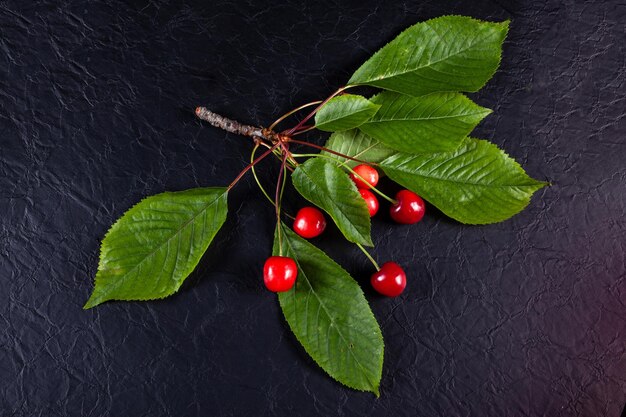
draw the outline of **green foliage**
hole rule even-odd
[[[367,207],[363,199],[360,195],[355,185],[345,172],[329,161],[316,157],[308,160],[296,168],[292,175],[292,181],[295,188],[303,197],[327,212],[337,225],[339,229],[349,241],[373,247],[370,234],[370,219]]]
[[[444,16],[416,24],[407,29],[376,53],[355,72],[347,84],[364,84],[414,96],[418,96],[434,92],[476,92],[491,78],[500,63],[501,47],[508,30],[508,21],[501,23],[484,22],[463,16]]]
[[[483,140],[467,138],[460,147],[450,152],[417,155],[399,154],[390,157],[381,163],[384,171],[392,180],[419,194],[447,215],[463,223],[472,224],[482,224],[493,223],[505,220],[516,214],[526,207],[533,193],[547,184],[530,178],[518,164],[495,145]]]
[[[194,269],[225,220],[227,211],[227,188],[198,188],[179,192],[166,192],[146,198],[125,213],[110,229],[102,242],[100,260],[95,280],[95,288],[84,308],[90,308],[109,300],[145,300],[163,298],[176,292],[185,279]]]
[[[333,133],[325,144],[325,148],[335,151],[344,155],[374,163],[378,163],[397,152],[384,146],[377,140],[356,129],[351,130]],[[322,150],[322,154],[335,158],[339,162],[352,168],[360,163]]]
[[[453,149],[459,146],[463,140],[483,118],[492,111],[479,106],[460,93],[435,93],[419,97],[412,97],[391,92],[384,92],[372,98],[372,102],[382,106],[373,118],[361,125],[359,129],[391,148],[399,151],[411,153],[439,152]]]
[[[303,163],[293,160],[310,154],[286,154],[281,159],[296,167],[292,175],[293,185],[302,196],[328,213],[348,240],[361,245],[372,246],[370,218],[366,204],[345,169],[359,164],[350,157],[375,164],[395,182],[419,194],[449,216],[463,223],[484,224],[505,220],[519,212],[528,204],[533,193],[547,184],[529,177],[519,165],[493,144],[466,136],[491,111],[476,104],[460,93],[478,91],[491,77],[499,64],[502,44],[508,29],[508,22],[491,23],[460,16],[444,16],[411,26],[366,61],[352,76],[346,88],[363,85],[386,89],[369,100],[361,96],[346,94],[332,98],[315,115],[315,128],[333,132],[325,147],[344,156],[325,151]],[[144,300],[162,298],[174,293],[194,269],[226,219],[228,188],[199,188],[148,197],[126,212],[110,229],[103,241],[94,290],[84,308],[90,308],[108,300]],[[273,252],[293,258],[300,271],[293,290],[279,294],[279,301],[287,322],[306,351],[330,376],[349,387],[379,394],[384,346],[380,329],[359,286],[348,273],[325,254],[279,222],[282,239],[275,239]],[[308,131],[310,116],[282,134],[237,123],[199,107],[195,114],[213,125],[231,132],[252,136],[256,145],[270,148],[255,163],[267,155],[286,153],[290,144],[304,144],[294,138],[286,138],[284,133]],[[252,169],[262,192],[273,202]],[[276,120],[281,122],[304,105]],[[275,203],[279,205],[282,194],[279,188]],[[230,189],[252,165],[243,170]]]
[[[283,255],[293,258],[298,266],[298,277],[292,290],[279,294],[279,301],[286,320],[298,340],[310,356],[332,377],[346,386],[359,390],[370,391],[377,395],[382,369],[384,344],[379,326],[371,311],[360,287],[347,272],[320,250],[297,235],[284,225],[279,225],[283,231],[282,246]],[[278,239],[275,239],[273,253],[277,256],[279,246]]]
[[[359,126],[363,123],[371,118],[377,111],[380,106],[373,103],[362,96],[349,94],[345,94],[333,98],[326,103],[316,114],[315,119],[315,127],[320,130],[327,131],[341,131],[351,129]]]

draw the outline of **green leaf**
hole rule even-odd
[[[502,44],[508,30],[509,21],[499,23],[485,22],[462,16],[444,16],[413,25],[376,53],[355,72],[348,83],[353,85],[364,84],[416,96],[434,92],[457,91],[476,92],[492,77],[500,62]]]
[[[496,146],[484,140],[467,138],[461,146],[452,152],[423,155],[413,155],[399,154],[392,156],[381,163],[383,170],[393,180],[423,197],[447,215],[463,223],[472,224],[485,224],[503,221],[518,213],[527,206],[533,193],[548,184],[530,178],[517,162]]]
[[[346,131],[338,132],[332,134],[325,145],[326,148],[351,157],[373,163],[378,163],[397,152],[396,151],[386,147],[377,140],[356,129]],[[324,151],[320,153],[331,157],[351,168],[361,163],[353,161],[337,155]]]
[[[345,94],[331,99],[318,111],[315,117],[315,127],[320,130],[333,132],[334,131],[341,131],[351,129],[357,127],[372,117],[380,107],[363,97],[358,95]]]
[[[318,157],[314,157],[299,165],[292,174],[293,185],[302,196],[328,213],[335,222],[340,230],[349,241],[369,246],[373,246],[370,234],[370,219],[368,210],[364,200],[359,193],[354,183],[345,172],[331,162]]]
[[[459,146],[463,140],[484,117],[492,111],[476,104],[460,93],[435,93],[419,97],[412,97],[391,92],[382,92],[371,99],[375,103],[382,106],[372,119],[361,125],[359,129],[391,148],[408,153],[421,153],[438,152],[451,150]]]
[[[188,275],[192,272],[225,220],[227,212],[227,188],[198,188],[179,192],[166,192],[146,198],[129,210],[110,228],[102,242],[99,266],[96,274],[94,291],[83,308],[88,309],[108,300],[146,300],[162,298],[175,293]]]
[[[382,372],[384,343],[380,329],[359,285],[352,279],[348,273],[323,252],[283,225],[282,254],[294,259],[298,267],[298,275],[293,290],[279,294],[279,301],[284,315],[291,329],[308,354],[334,379],[347,386],[358,390],[371,391],[377,395]],[[277,256],[279,246],[278,239],[275,239],[273,253]]]

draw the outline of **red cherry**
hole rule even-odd
[[[324,215],[318,208],[308,206],[310,207],[305,207],[299,210],[294,221],[293,228],[296,233],[301,236],[308,239],[316,237],[324,232],[326,225],[326,221]]]
[[[421,197],[414,193],[408,190],[400,190],[395,197],[398,202],[390,207],[390,215],[395,222],[403,224],[413,224],[419,222],[423,217],[425,213],[425,204]]]
[[[298,269],[296,263],[292,258],[279,256],[272,256],[265,261],[264,268],[264,282],[268,290],[275,292],[282,292],[290,290],[294,284],[298,273]]]
[[[379,203],[375,195],[371,191],[364,189],[360,189],[358,190],[365,201],[369,212],[370,217],[373,217],[378,211],[379,207]]]
[[[379,175],[376,169],[368,165],[364,164],[360,164],[353,169],[354,173],[349,174],[351,178],[355,183],[358,189],[368,189],[377,185],[379,179]],[[358,177],[355,173],[359,175],[362,179]]]
[[[396,297],[402,293],[406,286],[406,275],[403,269],[395,262],[388,262],[383,264],[379,271],[378,271],[371,276],[371,284],[376,291],[383,295],[391,297]]]

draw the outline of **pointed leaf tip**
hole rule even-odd
[[[357,85],[362,84],[390,90],[409,95],[417,96],[434,92],[454,91],[471,92],[478,91],[493,75],[500,63],[502,44],[508,31],[508,21],[497,23],[483,21],[463,16],[442,16],[411,26],[377,52],[354,73],[348,83]]]
[[[544,187],[547,183],[530,178],[520,165],[495,145],[486,141],[466,137],[461,146],[453,151],[422,155],[396,154],[381,162],[384,171],[392,180],[417,193],[450,217],[466,224],[487,224],[503,221],[518,213],[527,206],[533,193]]]
[[[380,328],[359,285],[350,275],[323,252],[282,224],[282,253],[294,259],[298,265],[299,273],[294,288],[287,292],[279,294],[279,302],[286,320],[297,339],[315,362],[335,380],[353,389],[372,392],[378,397],[383,364],[384,344]],[[275,237],[273,253],[279,254],[279,242]]]
[[[225,220],[227,209],[227,188],[198,188],[179,192],[167,192],[146,198],[129,210],[110,228],[102,242],[99,265],[95,280],[95,288],[83,308],[89,309],[109,300],[146,300],[163,298],[176,292],[187,276],[192,272]]]

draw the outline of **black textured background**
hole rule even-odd
[[[272,2],[32,1],[0,1],[0,416],[619,416],[626,399],[626,284],[625,280],[626,138],[626,4],[622,1],[350,1]],[[163,301],[140,303],[108,303],[87,312],[81,309],[92,289],[100,240],[111,223],[142,197],[163,191],[227,184],[244,165],[251,148],[247,140],[228,135],[194,119],[193,108],[199,103],[245,122],[264,124],[298,104],[324,97],[343,83],[369,55],[409,25],[428,18],[453,13],[494,20],[513,19],[500,71],[474,99],[495,111],[474,133],[501,145],[536,178],[552,181],[554,185],[537,193],[528,209],[504,224],[467,228],[445,218],[430,207],[426,220],[412,227],[398,227],[383,216],[373,222],[377,259],[394,260],[405,266],[410,280],[406,293],[396,299],[382,299],[365,288],[387,343],[380,399],[341,387],[316,367],[288,330],[273,295],[264,290],[260,271],[271,246],[273,213],[249,177],[230,195],[230,217],[199,267],[177,295]],[[362,255],[332,230],[318,243],[365,284],[371,269]],[[263,178],[269,180],[274,171],[264,164]],[[290,197],[287,207],[296,209],[301,201]]]

